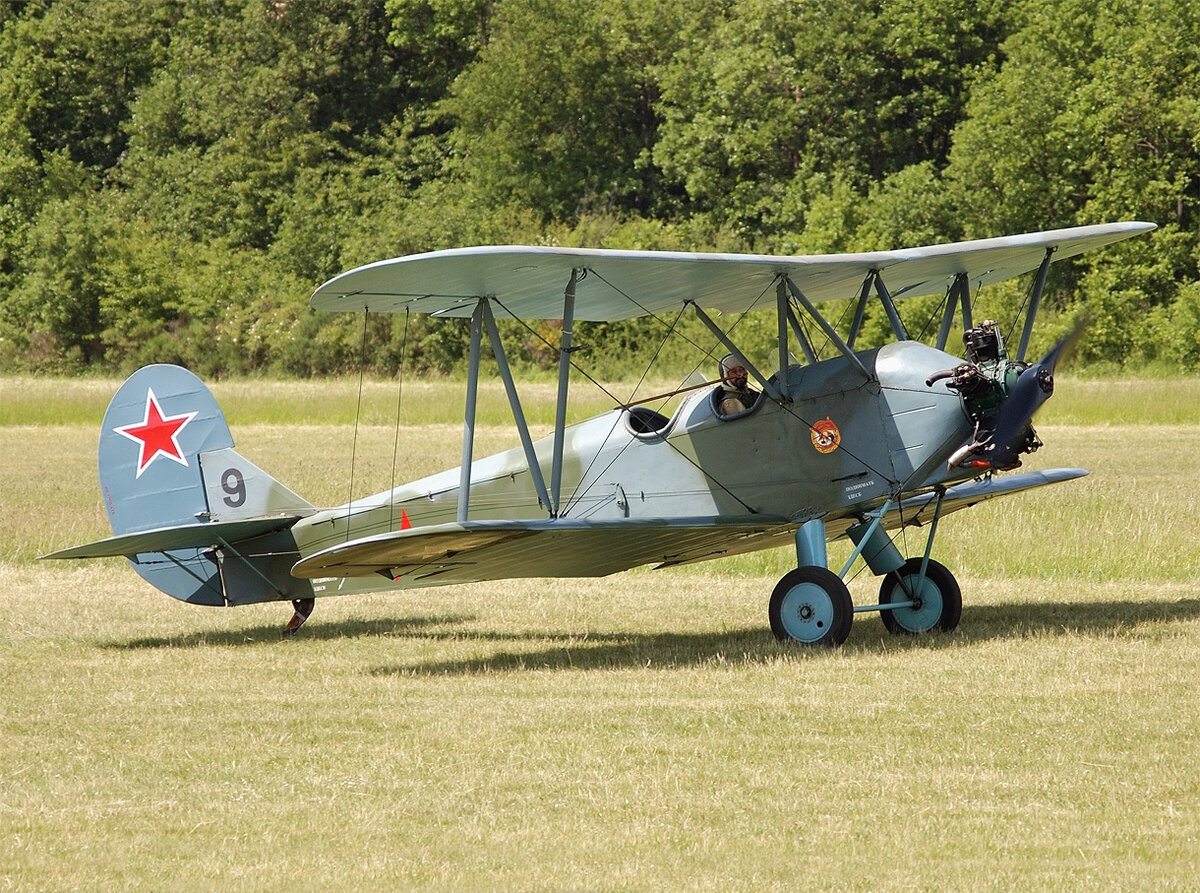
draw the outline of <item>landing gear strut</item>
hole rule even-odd
[[[839,646],[848,638],[854,614],[877,610],[885,627],[890,633],[916,635],[938,630],[949,632],[958,626],[962,609],[961,591],[954,577],[945,566],[929,557],[945,493],[939,493],[924,555],[905,560],[887,536],[882,523],[893,503],[890,499],[845,532],[857,546],[839,574],[826,568],[825,525],[820,519],[807,522],[796,533],[798,567],[783,576],[774,589],[768,609],[772,632],[780,640],[806,645]],[[874,573],[883,575],[878,604],[855,607],[843,580],[860,555]]]
[[[316,600],[312,598],[292,600],[294,614],[282,632],[282,637],[286,639],[294,636],[299,629],[311,615]]]

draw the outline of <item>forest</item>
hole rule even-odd
[[[1156,232],[1071,263],[1055,264],[1044,308],[1044,339],[1086,317],[1088,330],[1073,359],[1078,367],[1121,372],[1200,371],[1200,5],[1184,0],[691,0],[7,0],[0,16],[0,374],[119,374],[153,361],[182,363],[203,375],[322,376],[366,366],[373,374],[451,372],[462,362],[465,334],[457,322],[313,313],[307,301],[315,286],[347,268],[388,257],[465,245],[497,243],[796,254],[875,250],[1119,220],[1154,221]],[[662,327],[644,321],[584,326],[575,336],[598,374],[618,375],[659,354]],[[509,321],[505,333],[515,358],[530,373],[555,361],[538,328]],[[1011,325],[1029,286],[1020,281],[978,296],[987,313]],[[937,304],[915,299],[901,306],[913,332]]]

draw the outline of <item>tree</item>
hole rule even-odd
[[[1200,78],[1188,45],[1200,37],[1200,15],[1192,4],[1175,0],[1097,7],[1082,0],[1059,0],[1052,4],[1028,4],[1026,24],[1006,43],[1004,68],[973,91],[966,121],[957,129],[946,177],[959,201],[965,230],[975,236],[1126,219],[1149,219],[1162,227],[1151,238],[1131,241],[1055,269],[1051,304],[1083,311],[1092,323],[1079,355],[1086,360],[1122,363],[1162,355],[1162,329],[1149,324],[1152,308],[1172,302],[1181,284],[1197,279],[1196,199],[1200,197],[1200,166],[1195,135],[1200,124]]]
[[[663,123],[653,156],[669,177],[683,186],[695,210],[769,236],[804,229],[809,201],[817,200],[818,183],[846,182],[860,195],[886,176],[923,161],[944,165],[953,127],[961,118],[969,84],[996,64],[996,44],[1008,27],[1005,4],[869,2],[865,0],[824,0],[820,2],[751,0],[735,4],[705,4],[680,51],[661,72]]]
[[[565,220],[590,209],[646,212],[656,203],[656,171],[648,162],[656,131],[656,88],[650,73],[653,62],[670,47],[670,13],[628,0],[585,0],[567,5],[550,0],[522,0],[498,5],[489,39],[478,60],[460,75],[444,108],[456,121],[455,146],[463,158],[464,172],[492,203],[515,203],[540,210],[547,220]]]

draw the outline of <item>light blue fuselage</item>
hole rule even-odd
[[[941,386],[926,387],[925,377],[960,360],[919,342],[900,342],[857,355],[874,379],[868,380],[844,357],[789,369],[787,390],[792,402],[781,404],[762,397],[750,411],[728,420],[718,416],[712,389],[699,392],[684,401],[669,420],[647,408],[611,411],[566,428],[561,517],[592,521],[761,514],[802,521],[823,516],[831,525],[831,536],[841,528],[903,487],[907,493],[947,481],[944,458],[967,439],[971,429],[958,397]],[[304,519],[293,530],[302,556],[341,542],[395,529],[403,512],[414,527],[454,522],[459,501],[460,469],[452,469]],[[516,448],[472,463],[469,520],[547,518],[547,510],[537,498],[523,450]],[[534,443],[542,469],[550,469],[552,437]]]

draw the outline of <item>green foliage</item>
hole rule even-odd
[[[685,190],[698,209],[756,232],[804,228],[804,204],[793,202],[787,217],[778,211],[795,178],[808,182],[814,175],[845,177],[858,190],[908,165],[927,160],[943,164],[966,95],[965,86],[981,69],[994,65],[994,44],[1002,29],[1003,4],[864,2],[860,0],[827,0],[817,3],[752,0],[734,4],[709,4],[693,24],[687,42],[662,70],[664,123],[653,157]]]
[[[145,4],[136,0],[59,0],[53,3],[31,4],[4,24],[0,37],[0,52],[7,63],[0,71],[0,106],[21,124],[29,136],[31,149],[38,160],[50,152],[65,152],[73,160],[98,173],[111,169],[118,161],[126,143],[123,127],[135,95],[162,62],[177,16],[178,3]]]
[[[312,287],[344,269],[381,258],[468,244],[506,243],[797,253],[870,250],[1122,219],[1146,219],[1161,225],[1155,235],[1053,267],[1044,338],[1084,314],[1093,326],[1075,359],[1096,366],[1197,368],[1194,284],[1200,280],[1200,73],[1192,51],[1200,42],[1200,10],[1184,0],[1100,6],[1081,0],[954,2],[935,0],[701,0],[682,9],[643,0],[331,0],[327,2],[62,0],[0,5],[0,312],[0,370],[125,370],[150,361],[176,361],[216,374],[269,369],[296,375],[337,374],[363,362],[363,320],[314,315],[305,304]],[[649,361],[681,371],[708,362],[712,336],[689,322],[664,346],[669,319],[584,327],[590,350],[577,358],[598,374],[620,376]],[[420,319],[368,320],[366,361],[375,372],[455,370],[463,362],[463,326]],[[506,322],[503,336],[516,364],[529,371],[554,367],[553,328]],[[984,291],[977,314],[1015,322],[1026,285]],[[917,333],[938,302],[913,301],[900,308]],[[770,322],[748,326],[753,350],[771,350]],[[859,343],[887,339],[887,322],[874,312]]]
[[[490,39],[475,63],[464,70],[444,108],[457,122],[455,142],[469,176],[478,181],[488,201],[512,203],[540,210],[547,219],[567,219],[587,209],[645,211],[654,205],[655,175],[646,158],[654,144],[657,122],[653,106],[656,90],[649,69],[669,45],[671,14],[626,0],[583,0],[569,4],[548,0],[498,4]]]
[[[1183,288],[1165,314],[1159,310],[1158,329],[1152,341],[1161,345],[1165,357],[1189,368],[1200,368],[1200,282],[1192,282]]]

